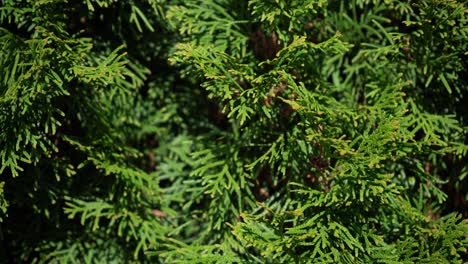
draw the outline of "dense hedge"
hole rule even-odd
[[[467,151],[468,9],[466,1],[444,0],[399,1],[393,0],[249,0],[0,0],[0,260],[5,263],[426,263],[461,263],[467,259],[468,232]]]

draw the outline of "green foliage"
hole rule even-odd
[[[461,263],[467,256],[468,236],[467,147],[467,7],[464,1],[425,0],[421,1],[366,0],[340,1],[275,1],[193,0],[188,1],[44,0],[0,0],[0,257],[4,262],[63,263]]]

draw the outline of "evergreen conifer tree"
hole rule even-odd
[[[466,0],[398,0],[249,0],[0,0],[0,262],[7,263],[461,263],[468,257],[467,116],[468,9]]]

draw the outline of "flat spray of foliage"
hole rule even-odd
[[[6,263],[428,263],[462,263],[467,257],[468,235],[467,136],[468,115],[467,108],[468,14],[467,1],[443,0],[400,1],[390,0],[249,0],[0,0],[0,260]]]

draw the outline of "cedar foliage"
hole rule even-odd
[[[445,263],[460,263],[467,258],[468,233],[467,152],[467,1],[443,0],[400,1],[388,0],[267,0],[236,1],[232,0],[0,0],[0,259],[6,263]]]

